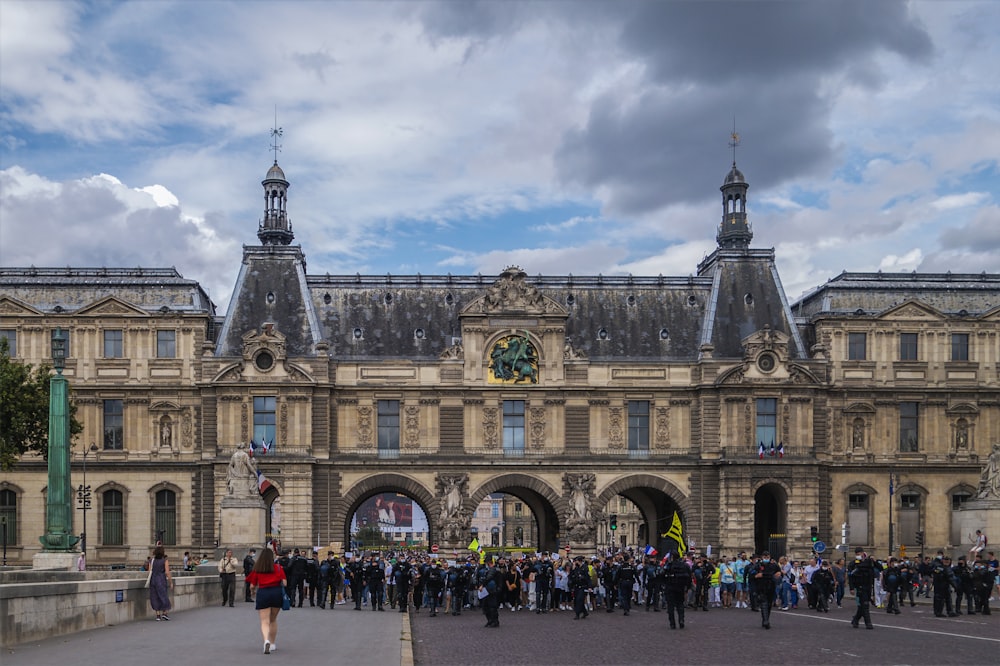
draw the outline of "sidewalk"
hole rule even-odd
[[[62,663],[77,666],[94,666],[147,663],[180,663],[191,666],[283,661],[301,663],[348,663],[361,666],[413,666],[408,616],[394,611],[374,612],[367,610],[356,612],[350,604],[336,606],[335,610],[304,607],[280,613],[278,620],[277,651],[271,655],[263,655],[258,615],[251,603],[237,601],[234,608],[215,606],[171,614],[171,621],[144,620],[16,646],[5,650],[0,661],[6,666],[48,666]]]

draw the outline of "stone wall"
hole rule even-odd
[[[0,638],[3,648],[62,635],[138,620],[148,620],[155,615],[149,604],[149,593],[145,587],[145,573],[129,572],[128,577],[106,578],[104,572],[96,572],[100,577],[95,580],[91,573],[74,573],[62,574],[22,572],[18,576],[5,574],[0,589]],[[174,612],[216,604],[220,597],[219,578],[217,574],[176,576],[171,598]]]

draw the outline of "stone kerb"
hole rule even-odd
[[[0,633],[3,648],[23,643],[136,620],[148,619],[156,614],[151,609],[144,575],[140,578],[126,578],[91,580],[71,580],[47,582],[13,583],[0,585]],[[174,612],[201,607],[217,603],[220,595],[218,572],[213,575],[176,576],[171,598]]]

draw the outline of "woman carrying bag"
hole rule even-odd
[[[168,612],[171,608],[169,596],[169,589],[173,587],[173,581],[168,561],[166,557],[163,545],[158,545],[155,549],[148,573],[146,586],[148,587],[151,607],[156,613],[156,621],[170,620]]]
[[[284,601],[287,597],[285,593],[286,577],[285,573],[281,566],[274,561],[274,555],[270,548],[264,548],[255,563],[252,571],[245,580],[250,584],[251,595],[255,595],[256,601],[255,606],[259,613],[261,630],[264,640],[263,653],[268,654],[276,650],[277,618],[280,611],[285,608]]]

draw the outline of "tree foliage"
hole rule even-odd
[[[0,470],[10,470],[26,452],[38,452],[47,458],[49,414],[50,376],[51,367],[46,365],[33,366],[10,358],[7,339],[0,339]],[[81,433],[84,427],[75,419],[76,407],[70,404],[70,437]]]

